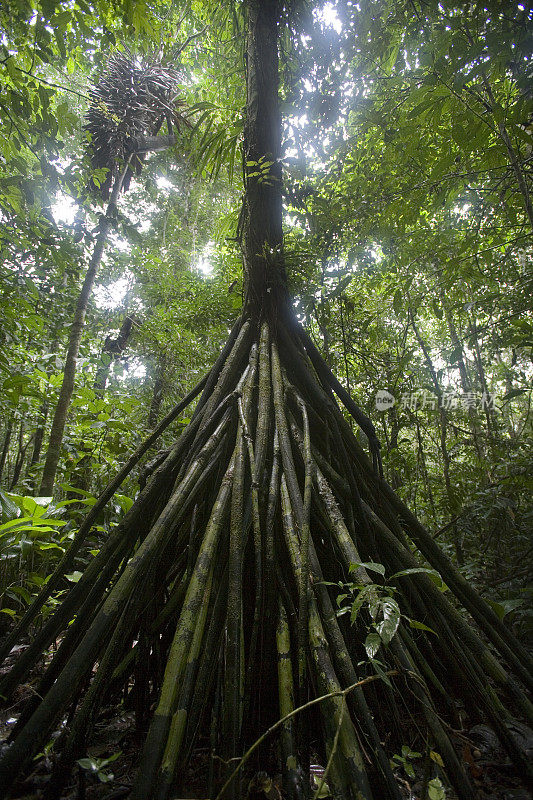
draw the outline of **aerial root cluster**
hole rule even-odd
[[[493,727],[512,760],[527,774],[530,765],[507,728],[513,711],[531,720],[533,713],[524,689],[531,689],[531,662],[512,635],[455,569],[431,537],[380,476],[379,452],[372,427],[332,375],[305,332],[294,322],[261,323],[241,319],[211,373],[165,421],[165,425],[202,391],[191,421],[123,519],[2,682],[0,693],[8,699],[58,637],[60,646],[23,711],[0,764],[0,781],[5,797],[48,740],[59,720],[69,718],[56,747],[57,755],[45,798],[60,798],[76,760],[85,755],[100,709],[122,699],[134,708],[138,726],[147,731],[139,769],[130,797],[134,800],[163,800],[181,789],[191,755],[200,745],[210,751],[205,796],[239,797],[245,792],[251,769],[282,773],[287,797],[305,797],[310,756],[328,762],[328,783],[345,799],[401,798],[389,759],[411,730],[442,759],[443,769],[461,800],[472,800],[475,792],[454,747],[453,728],[457,728],[454,698],[460,697]],[[372,673],[363,647],[371,618],[362,611],[353,625],[337,614],[335,582],[351,580],[363,586],[375,582],[362,565],[349,576],[350,564],[383,563],[387,575],[421,566],[414,549],[435,569],[484,634],[483,639],[425,572],[411,572],[394,580],[403,617],[395,637],[377,653],[382,670],[392,676],[339,693]],[[119,484],[115,480],[81,529],[59,568],[2,650],[5,655],[71,566],[100,509]],[[282,715],[288,718],[240,770],[234,770],[246,748]],[[366,433],[373,457],[369,460],[337,402],[336,394]],[[330,697],[292,717],[293,709],[322,694]],[[403,619],[414,618],[435,632],[410,628]],[[121,472],[121,480],[147,446],[145,442]]]

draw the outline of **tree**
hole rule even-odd
[[[211,726],[211,743],[229,796],[241,796],[239,754],[270,724],[310,697],[328,696],[313,708],[318,748],[331,760],[329,780],[344,798],[401,797],[379,729],[389,728],[391,715],[401,727],[400,699],[423,720],[427,738],[460,798],[473,798],[474,791],[441,717],[453,714],[448,700],[460,692],[492,724],[511,758],[527,772],[529,765],[506,725],[512,709],[531,711],[523,691],[494,657],[497,651],[524,684],[530,683],[529,658],[512,634],[449,562],[432,538],[381,477],[379,446],[374,429],[333,374],[293,315],[287,291],[283,246],[278,81],[278,32],[283,6],[275,0],[247,0],[247,105],[244,143],[245,191],[242,228],[245,269],[245,309],[204,385],[191,421],[121,523],[0,686],[0,692],[8,697],[45,648],[76,615],[16,728],[12,742],[0,763],[4,794],[46,741],[59,714],[73,706],[72,724],[62,737],[59,756],[47,794],[58,798],[68,770],[82,752],[99,708],[130,684],[139,723],[149,717],[150,695],[158,695],[131,798],[166,798],[179,781],[192,748]],[[282,727],[280,760],[289,797],[305,795],[308,770],[310,719],[293,727],[291,716]],[[351,570],[357,590],[353,629],[337,618],[328,583],[341,581]],[[445,597],[412,552],[413,543],[483,630],[489,646]],[[379,690],[367,693],[358,662],[365,654],[380,672]],[[367,436],[372,459],[368,459],[336,401],[335,394]],[[260,750],[262,765],[277,759],[267,746]],[[372,762],[366,768],[362,748]]]
[[[177,141],[172,134],[171,119],[178,120],[175,93],[178,77],[155,63],[145,65],[139,64],[132,55],[119,53],[108,63],[106,71],[92,91],[87,123],[92,161],[95,172],[101,171],[99,181],[94,175],[92,180],[108,200],[106,212],[100,220],[98,233],[77,302],[74,316],[70,331],[62,384],[52,423],[40,489],[41,496],[52,496],[63,436],[76,376],[76,366],[87,309],[96,274],[103,256],[108,234],[117,215],[117,202],[122,189],[129,185],[134,167],[139,171],[142,165],[142,154],[151,150],[164,149]],[[169,137],[155,137],[166,117],[168,121]]]
[[[499,135],[493,107],[481,102],[484,90],[480,73],[485,71],[498,99],[495,113],[504,116],[530,194],[531,184],[529,129],[531,98],[526,88],[531,67],[529,36],[532,12],[518,8],[513,15],[491,4],[489,32],[486,9],[450,3],[412,7],[379,3],[335,4],[342,24],[335,37],[324,26],[322,43],[306,42],[305,55],[310,61],[304,82],[297,73],[290,98],[292,114],[306,113],[308,120],[302,132],[289,129],[290,175],[286,182],[291,223],[289,253],[298,247],[293,278],[299,314],[335,373],[360,399],[367,413],[375,414],[375,392],[387,388],[397,403],[374,418],[383,438],[385,475],[420,518],[449,534],[451,498],[441,474],[445,469],[439,403],[452,402],[447,433],[450,481],[460,508],[459,537],[466,549],[467,575],[476,574],[485,585],[503,577],[502,553],[516,557],[521,512],[529,513],[529,502],[508,481],[517,472],[528,431],[530,384],[524,377],[530,357],[529,313],[519,299],[529,282],[524,268],[531,256],[531,236],[523,199],[509,155]],[[483,566],[477,557],[490,530],[476,499],[487,491],[492,498],[484,513],[493,516],[497,493],[503,529],[514,530],[504,546],[500,538],[497,554],[489,544]],[[460,371],[461,350],[444,321],[452,308],[473,392],[469,393]],[[435,366],[444,399],[440,401],[426,360],[413,330],[413,316]],[[417,396],[424,437],[418,442],[410,415]],[[481,397],[488,389],[494,408],[482,408]],[[329,52],[315,68],[318,43]],[[511,408],[513,434],[501,423]],[[463,417],[468,395],[478,406]],[[505,363],[508,383],[502,383],[500,363]],[[420,487],[419,472],[426,472],[425,488]],[[320,278],[322,290],[318,300],[315,286]],[[326,114],[327,106],[339,109],[333,116]]]

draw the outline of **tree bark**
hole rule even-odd
[[[271,314],[286,302],[286,277],[283,256],[282,212],[281,130],[278,94],[279,77],[277,44],[279,4],[278,0],[248,0],[246,7],[248,18],[247,49],[247,110],[243,149],[245,178],[244,229],[245,306],[252,312]]]
[[[22,469],[26,452],[29,445],[32,439],[32,434],[24,444],[24,422],[21,421],[19,436],[18,448],[10,484],[10,491],[13,491],[19,479]]]
[[[42,446],[44,439],[45,429],[49,411],[49,401],[47,397],[40,406],[34,438],[32,453],[29,466],[30,470],[36,466],[40,459]]]
[[[162,800],[183,795],[187,767],[196,747],[210,743],[209,785],[198,790],[205,797],[227,798],[248,786],[262,796],[267,785],[255,769],[284,774],[284,798],[295,800],[309,796],[308,732],[312,732],[313,748],[327,759],[333,794],[343,800],[402,799],[389,761],[397,742],[387,743],[392,720],[413,720],[415,729],[434,747],[460,800],[474,800],[475,791],[453,745],[446,702],[456,692],[493,726],[510,756],[525,776],[530,765],[506,726],[509,714],[493,688],[497,685],[526,710],[527,700],[476,632],[422,570],[412,551],[415,544],[527,686],[531,684],[529,655],[438,548],[433,539],[381,477],[374,428],[328,368],[308,336],[287,311],[281,246],[274,227],[266,228],[252,201],[271,202],[260,194],[275,185],[266,178],[254,186],[244,214],[255,215],[254,228],[244,219],[248,304],[208,378],[190,422],[124,518],[9,673],[0,682],[0,694],[7,699],[40,659],[44,649],[64,631],[59,649],[31,696],[0,759],[0,795],[3,799],[22,772],[36,768],[33,761],[61,719],[70,716],[44,798],[56,800],[102,712],[121,700],[133,681],[136,697],[143,696],[149,680],[157,699],[129,800]],[[403,614],[396,635],[381,647],[378,656],[395,691],[382,684],[371,694],[361,688],[378,675],[356,681],[373,612],[351,624],[336,617],[334,582],[353,573],[356,581],[375,594],[376,586],[364,563],[380,561],[389,579],[398,581],[395,595],[411,619],[412,611],[438,634],[421,629],[410,635]],[[261,75],[273,72],[258,54],[275,59],[277,4],[248,0],[249,62]],[[336,398],[374,443],[374,465],[361,448]],[[303,700],[303,690],[310,695],[304,726],[297,715],[298,737],[286,723],[296,715],[295,700]],[[265,739],[283,727],[282,748]],[[260,91],[249,111],[264,107]],[[276,641],[276,603],[279,599],[279,633]],[[268,98],[278,87],[264,84]]]
[[[5,429],[5,433],[2,451],[0,455],[0,481],[1,481],[7,458],[9,451],[10,445],[13,426],[13,414],[12,414]]]

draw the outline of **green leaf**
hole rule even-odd
[[[382,564],[375,562],[354,562],[350,563],[349,572],[351,573],[356,571],[361,568],[379,573],[383,576],[385,576],[385,568]]]
[[[505,403],[509,402],[512,398],[520,396],[528,393],[529,389],[513,389],[506,393],[503,398],[502,402]]]
[[[433,301],[432,305],[433,311],[437,319],[442,320],[444,312],[442,307],[437,301]]]
[[[409,746],[403,744],[402,749],[402,756],[405,758],[419,758],[423,755],[421,753],[416,751],[412,751]]]
[[[393,308],[396,314],[400,316],[403,306],[403,297],[402,292],[398,289],[395,293],[393,297]]]
[[[10,530],[19,530],[24,522],[31,522],[32,518],[27,516],[25,517],[21,517],[18,519],[13,519],[0,525],[0,532],[4,532]]]
[[[329,295],[329,299],[334,299],[341,295],[351,282],[353,278],[353,275],[347,275],[341,280],[335,288]]]
[[[430,572],[429,575],[430,579],[434,582],[438,589],[443,593],[447,591],[449,587],[445,584],[440,575],[436,572]]]
[[[70,485],[67,483],[62,483],[61,486],[64,490],[73,493],[79,494],[87,498],[96,499],[91,493],[85,490],[80,489]]]
[[[501,620],[509,613],[523,606],[525,602],[524,598],[516,598],[511,598],[497,602],[498,601],[488,600],[488,602]]]
[[[15,593],[13,594],[20,596],[28,605],[31,600],[31,596],[27,589],[23,587],[19,586],[11,586],[9,591]]]
[[[32,573],[26,577],[26,582],[32,585],[39,587],[43,586],[45,583],[45,579],[41,576],[36,573]]]
[[[65,59],[67,56],[64,39],[64,31],[59,28],[54,28],[54,34],[56,41],[58,49],[60,53],[62,59]]]
[[[513,127],[514,133],[528,145],[533,147],[533,136],[531,133],[531,125],[527,130],[520,124],[515,124]]]
[[[353,624],[355,621],[360,610],[364,603],[367,596],[367,593],[365,589],[359,592],[352,604],[350,616],[350,622]]]
[[[54,527],[41,525],[40,520],[37,525],[27,525],[17,526],[12,529],[15,533],[27,532],[31,533],[32,537],[36,538],[46,533],[56,532]],[[57,521],[56,525],[64,525],[67,524],[63,521]]]
[[[37,496],[33,498],[32,498],[37,505],[40,506],[46,507],[52,503],[53,497],[51,496]]]
[[[364,644],[367,655],[370,659],[374,659],[381,645],[381,636],[377,633],[369,633],[366,638]]]
[[[59,545],[55,543],[38,542],[37,545],[37,549],[40,550],[54,550],[52,549],[58,550],[62,552],[64,552],[64,548],[63,548]]]
[[[128,496],[119,494],[115,494],[114,497],[124,513],[127,513],[133,504],[134,500]]]
[[[389,580],[393,580],[395,578],[401,577],[414,574],[418,574],[423,573],[428,574],[439,575],[432,568],[419,567],[409,568],[397,572],[390,576]]]
[[[80,579],[81,578],[83,573],[80,571],[75,571],[72,573],[64,575],[66,579],[74,583],[77,583]]]
[[[0,522],[6,522],[12,520],[20,516],[20,510],[10,497],[0,490]]]
[[[431,759],[439,766],[444,769],[444,763],[442,758],[438,752],[431,750],[429,754]]]
[[[34,547],[34,543],[30,539],[22,538],[19,542],[22,556],[26,557],[32,554]]]
[[[78,759],[76,763],[83,769],[92,771],[93,772],[98,772],[98,766],[94,759],[90,758],[81,758],[83,759]]]
[[[113,762],[117,760],[122,755],[122,751],[120,750],[119,750],[107,758],[103,759],[101,759],[100,763],[100,767],[104,767]]]
[[[410,619],[408,619],[410,627],[430,632],[434,634],[434,635],[438,635],[433,629],[421,622],[416,620]]]
[[[429,800],[446,800],[446,794],[444,786],[439,778],[435,778],[429,781],[428,788],[428,796]]]
[[[489,599],[486,600],[486,601],[496,614],[501,621],[506,614],[505,607],[499,602]]]
[[[52,21],[55,27],[61,30],[65,29],[72,18],[72,15],[70,11],[64,11],[55,15]]]
[[[400,611],[397,601],[389,597],[383,600],[381,604],[383,619],[377,626],[377,630],[384,644],[388,645],[396,633],[400,622]]]
[[[371,659],[371,664],[375,671],[386,684],[392,689],[392,684],[388,676],[384,670],[381,662],[376,659]]]

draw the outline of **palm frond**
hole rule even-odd
[[[108,169],[105,179],[98,188],[99,193],[107,198],[114,175],[120,164],[131,153],[133,141],[141,137],[155,136],[166,119],[170,133],[174,124],[177,129],[189,124],[180,109],[185,105],[179,98],[178,88],[180,82],[178,73],[174,70],[164,66],[155,59],[147,61],[127,50],[115,52],[109,59],[103,72],[89,92],[90,102],[84,127],[88,135],[90,155],[93,169]],[[142,165],[142,155],[135,156],[131,166],[139,172]],[[128,188],[129,180],[124,184],[124,189]]]

